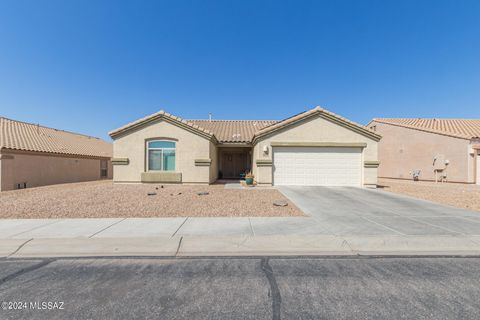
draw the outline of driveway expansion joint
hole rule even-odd
[[[176,230],[171,236],[171,238],[173,238],[183,226],[187,221],[190,218],[188,217],[186,218],[185,219]]]
[[[441,229],[442,229],[451,233],[458,235],[465,236],[466,234],[456,231],[452,230],[448,228],[431,223],[424,221],[420,220],[410,217],[407,218],[418,223],[422,223],[431,226]]]
[[[363,216],[357,215],[361,218],[371,223],[373,223],[380,226],[381,227],[394,232],[397,234],[404,236],[406,236],[407,235],[395,229],[389,227],[383,224],[367,218]]]
[[[113,226],[118,224],[121,223],[121,222],[126,220],[128,218],[125,218],[121,219],[102,229],[94,233],[87,238],[92,238],[97,235],[110,228]]]
[[[25,233],[27,233],[44,227],[53,225],[54,224],[58,223],[62,221],[61,219],[55,219],[54,221],[43,224],[29,229],[18,233],[10,236],[7,238],[14,238]]]

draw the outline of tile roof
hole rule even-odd
[[[274,120],[186,120],[190,123],[205,129],[213,133],[219,142],[228,143],[242,143],[251,142],[253,137],[256,132],[266,127],[279,122]]]
[[[109,135],[114,138],[119,135],[133,129],[163,118],[165,120],[187,128],[193,130],[202,135],[216,139],[219,143],[250,143],[258,136],[290,124],[313,115],[319,114],[328,119],[345,124],[353,130],[370,137],[374,139],[379,139],[382,137],[368,128],[340,116],[320,107],[306,111],[280,121],[274,120],[185,120],[167,113],[163,110],[135,121],[109,132]]]
[[[7,149],[27,151],[52,153],[69,155],[73,155],[95,157],[112,157],[113,149],[111,144],[98,138],[88,136],[42,126],[35,124],[18,121],[0,117],[0,149]]]
[[[435,133],[459,138],[470,139],[480,137],[480,119],[441,119],[429,118],[431,119],[423,118],[378,118],[371,120],[376,122],[389,124]]]

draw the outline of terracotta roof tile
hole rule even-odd
[[[108,134],[113,137],[126,132],[134,128],[157,120],[163,117],[180,122],[190,127],[215,138],[218,142],[225,143],[251,143],[253,139],[257,136],[283,126],[317,113],[322,113],[340,122],[345,123],[360,132],[368,135],[374,138],[380,139],[380,136],[373,131],[359,124],[353,122],[329,111],[320,107],[309,110],[280,121],[272,120],[185,120],[174,116],[163,111],[158,112],[130,123],[112,131]]]
[[[391,124],[408,128],[416,129],[428,132],[436,133],[459,138],[470,139],[480,137],[480,119],[446,119],[424,118],[377,118],[372,120],[381,123]]]
[[[271,120],[187,120],[190,124],[196,125],[213,133],[219,142],[228,143],[242,143],[251,142],[255,132],[273,124],[277,123],[277,121]]]
[[[27,123],[0,117],[0,149],[4,148],[7,149],[38,152],[43,152],[60,154],[73,155],[96,157],[112,157],[112,144],[98,138],[88,136],[42,126],[35,124]]]

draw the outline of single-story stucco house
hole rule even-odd
[[[480,119],[473,120],[459,119],[431,119],[415,118],[411,119],[399,118],[381,118],[372,120],[367,126],[384,137],[379,144],[379,158],[380,162],[379,177],[406,179],[412,179],[414,174],[418,175],[418,180],[458,182],[463,183],[480,183]]]
[[[185,120],[165,112],[161,111],[126,125],[109,133],[113,140],[114,150],[114,181],[125,183],[169,183],[208,184],[220,179],[239,178],[242,172],[252,171],[258,185],[359,186],[375,187],[377,182],[377,145],[381,136],[363,126],[355,123],[322,108],[318,107],[280,121],[250,120]]]
[[[97,180],[112,177],[111,159],[113,150],[112,144],[98,138],[88,136],[55,129],[33,124],[0,117],[0,191],[19,189],[56,184]]]

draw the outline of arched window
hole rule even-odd
[[[175,164],[176,160],[175,153],[176,143],[172,141],[158,140],[151,141],[147,142],[148,171],[175,171]]]

